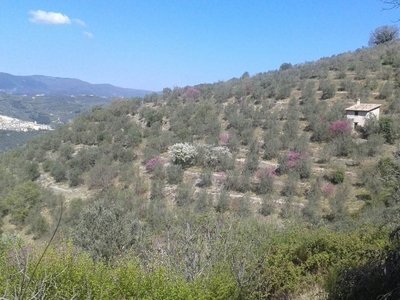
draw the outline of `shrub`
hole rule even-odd
[[[221,171],[225,172],[226,171],[235,169],[235,165],[236,161],[235,156],[230,156],[224,155],[226,156],[222,156],[221,159],[220,164],[215,168],[217,171]]]
[[[163,164],[160,162],[159,162],[155,164],[152,170],[152,180],[156,179],[159,180],[165,180],[166,178],[166,173]]]
[[[203,213],[208,211],[212,203],[212,195],[207,193],[207,191],[206,190],[202,190],[196,194],[195,199],[195,211],[199,213]]]
[[[70,182],[69,184],[72,188],[73,187],[77,186],[83,183],[84,181],[81,176],[83,172],[83,170],[82,169],[78,167],[75,167],[68,171],[68,178]]]
[[[339,170],[335,171],[332,175],[332,180],[331,178],[332,183],[337,184],[343,183],[345,176],[345,172],[342,170]]]
[[[317,177],[317,179],[311,184],[311,188],[310,189],[306,195],[306,197],[308,201],[307,203],[302,210],[303,215],[305,219],[314,224],[318,224],[320,222],[322,215],[321,203],[322,191],[322,179],[321,177]]]
[[[227,173],[227,176],[225,182],[225,188],[228,190],[234,190],[239,192],[244,193],[249,191],[251,187],[250,182],[251,174],[247,172],[240,173],[239,171],[231,171]]]
[[[346,205],[345,207],[346,201],[347,201],[352,189],[351,185],[347,183],[340,184],[340,188],[336,188],[336,190],[334,196],[329,199],[329,201],[331,212],[329,216],[328,217],[329,220],[335,221],[340,219],[343,218],[346,213]]]
[[[234,212],[235,212],[237,216],[242,217],[248,217],[252,214],[251,205],[251,200],[248,194],[245,195],[234,200],[233,204],[232,204]]]
[[[66,179],[67,179],[65,168],[65,167],[62,163],[58,162],[54,162],[52,165],[50,173],[56,182],[60,182]]]
[[[7,195],[0,203],[3,208],[4,212],[11,214],[12,220],[19,224],[23,224],[25,220],[28,216],[32,208],[34,207],[42,201],[40,186],[34,182],[28,181],[26,182],[15,186],[13,190],[9,193]]]
[[[336,87],[335,83],[331,82],[328,80],[324,80],[320,81],[319,89],[322,91],[321,99],[329,99],[334,97],[336,93]]]
[[[379,121],[380,132],[383,136],[384,137],[386,142],[390,144],[394,144],[394,142],[397,137],[397,133],[395,129],[394,122],[392,118],[384,117],[386,118],[381,118]]]
[[[258,169],[259,161],[259,156],[258,154],[259,150],[258,143],[258,139],[257,141],[256,139],[252,141],[249,147],[249,151],[246,156],[245,167],[246,170],[250,171],[254,171]]]
[[[195,146],[188,143],[177,143],[170,147],[169,148],[169,153],[172,161],[176,164],[182,165],[183,166],[187,166],[191,164],[194,160],[198,152],[197,148]]]
[[[302,154],[298,152],[291,151],[286,155],[280,155],[278,159],[279,167],[279,172],[283,174],[289,171],[297,173],[301,178],[308,178],[311,173],[312,162],[310,158],[307,154]]]
[[[383,99],[390,100],[393,94],[393,87],[389,80],[379,89],[379,95],[376,97],[379,99]]]
[[[311,173],[312,165],[312,161],[310,157],[306,155],[302,158],[303,159],[298,160],[296,164],[295,170],[299,175],[301,179],[308,178],[310,177]]]
[[[32,231],[35,235],[35,239],[39,238],[45,234],[49,229],[49,225],[47,221],[43,216],[39,215],[38,216],[32,220],[31,232]]]
[[[264,196],[262,200],[260,212],[261,215],[266,216],[273,214],[275,210],[275,207],[270,196]]]
[[[34,162],[28,162],[25,168],[26,168],[26,179],[33,181],[40,177],[40,173],[38,164]]]
[[[212,185],[213,174],[211,170],[207,168],[204,168],[200,175],[200,180],[198,184],[196,184],[200,187],[208,187]]]
[[[363,136],[366,138],[373,134],[378,134],[380,130],[379,122],[377,119],[375,115],[370,115],[372,116],[367,117],[365,121],[364,125],[362,129]]]
[[[380,152],[385,141],[385,138],[379,134],[372,134],[368,137],[368,141],[365,146],[367,146],[366,147],[365,151],[367,155],[372,157],[376,155]]]
[[[287,166],[290,168],[294,168],[296,165],[298,160],[305,158],[303,156],[303,155],[297,152],[290,151],[288,157]]]
[[[323,153],[328,156],[341,156],[345,157],[352,153],[355,149],[356,144],[353,141],[350,135],[344,134],[343,135],[339,135],[330,141],[324,146]]]
[[[218,213],[223,213],[229,210],[230,205],[230,201],[231,201],[229,193],[227,191],[223,190],[224,191],[221,191],[217,197],[217,201],[216,210]]]
[[[255,175],[258,180],[254,188],[254,192],[257,194],[268,194],[273,192],[274,186],[274,180],[275,170],[271,170],[264,168],[263,169],[259,169],[255,174]]]
[[[181,182],[182,182],[183,178],[184,172],[183,168],[179,165],[169,164],[166,169],[167,175],[167,182],[170,184],[177,184]]]
[[[329,300],[350,299],[378,299],[393,300],[400,299],[399,281],[400,273],[400,261],[398,241],[395,237],[398,233],[399,227],[391,235],[391,240],[392,246],[380,251],[375,257],[370,257],[368,261],[364,264],[350,269],[342,268],[333,277],[333,282],[328,286],[329,296]]]
[[[77,245],[88,251],[95,260],[99,260],[103,259],[108,260],[112,259],[116,255],[120,255],[124,250],[129,248],[134,242],[134,232],[132,224],[132,217],[128,212],[121,201],[115,199],[115,195],[111,194],[109,195],[102,195],[100,199],[96,199],[81,212],[79,221],[73,233],[73,237]]]
[[[308,153],[309,149],[309,143],[310,145],[309,136],[307,133],[303,133],[296,142],[293,148],[294,151],[299,153],[304,154]]]
[[[54,161],[50,159],[46,159],[42,164],[42,167],[45,172],[50,172],[54,163]]]
[[[117,175],[117,171],[115,167],[101,162],[99,162],[90,170],[89,174],[88,183],[90,189],[96,188],[100,188],[104,189],[108,188],[113,185],[113,181],[114,179]]]
[[[296,173],[290,172],[281,191],[281,193],[282,195],[290,198],[291,197],[295,196],[297,192],[298,183],[299,179],[299,175]]]
[[[274,132],[270,131],[268,131],[264,136],[264,143],[263,147],[264,149],[263,158],[269,160],[276,158],[278,155],[281,144],[280,140]]]
[[[285,237],[277,235],[268,246],[269,251],[265,254],[266,258],[264,264],[259,264],[260,272],[260,277],[257,282],[263,282],[272,299],[288,299],[296,297],[289,297],[288,293],[293,292],[304,292],[304,288],[307,282],[319,282],[322,284],[327,277],[330,270],[334,270],[340,267],[344,268],[357,265],[363,262],[376,250],[382,248],[384,237],[375,230],[368,228],[363,228],[354,232],[336,232],[328,230],[324,228],[320,228],[315,230],[296,230],[289,233],[285,233]],[[338,298],[337,299],[366,299],[364,298]],[[262,284],[259,284],[258,289],[262,288]],[[371,288],[377,287],[374,284]],[[253,290],[257,287],[253,285]]]
[[[187,184],[182,183],[180,184],[179,184],[176,191],[175,200],[176,204],[181,207],[186,206],[192,203],[194,199],[193,198],[193,191],[191,186]]]

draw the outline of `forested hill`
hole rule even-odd
[[[2,235],[0,239],[0,294],[8,298],[39,295],[43,298],[65,298],[128,299],[375,299],[381,295],[390,295],[385,299],[399,299],[399,249],[398,224],[400,208],[399,89],[400,43],[391,42],[298,65],[283,63],[279,70],[252,75],[247,73],[227,81],[180,88],[165,88],[161,94],[151,94],[143,98],[113,100],[108,108],[97,106],[69,123],[30,141],[22,148],[11,151],[0,157],[0,210]],[[358,98],[363,103],[381,104],[380,120],[370,118],[365,127],[355,127],[347,122],[344,110],[355,103]],[[42,260],[40,255],[56,228],[56,234]]]
[[[48,96],[82,96],[82,95],[112,98],[121,97],[141,97],[153,92],[144,90],[117,87],[110,84],[92,84],[78,79],[68,78],[63,78],[39,75],[25,76],[17,76],[0,72],[0,91],[16,95],[33,95],[42,94]]]

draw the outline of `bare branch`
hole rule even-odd
[[[385,5],[389,5],[389,7],[384,7],[381,9],[385,10],[389,10],[396,9],[400,7],[400,1],[398,0],[382,0],[382,1]]]

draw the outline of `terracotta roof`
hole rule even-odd
[[[370,111],[380,107],[382,105],[380,104],[368,104],[365,103],[361,104],[356,104],[347,108],[346,107],[346,111]]]

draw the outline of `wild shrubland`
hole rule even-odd
[[[165,88],[161,94],[152,94],[140,99],[115,99],[108,108],[94,107],[91,112],[0,157],[0,207],[2,230],[0,242],[0,293],[4,298],[153,299],[295,299],[317,290],[320,298],[342,299],[344,294],[355,294],[366,286],[367,280],[384,281],[387,275],[378,272],[389,267],[394,277],[399,275],[393,260],[399,252],[396,240],[400,202],[399,118],[397,106],[399,57],[400,47],[396,42],[342,54],[299,65],[283,64],[279,70],[234,78],[228,81],[181,88]],[[380,120],[369,119],[364,128],[355,128],[346,120],[345,108],[353,104],[357,97],[366,102],[382,104]],[[397,286],[389,285],[379,290],[380,296],[390,292]],[[376,294],[363,294],[364,299],[376,299]],[[55,237],[46,249],[47,244],[56,229]]]

